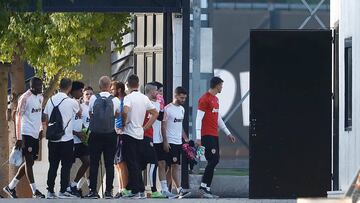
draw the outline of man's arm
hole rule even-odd
[[[218,125],[221,130],[228,136],[229,140],[233,143],[235,143],[236,139],[235,138],[231,133],[226,126],[219,113],[218,118]]]
[[[166,121],[162,121],[161,125],[161,129],[163,138],[163,148],[165,152],[169,152],[170,146],[167,139],[166,130],[167,126]]]
[[[146,130],[150,128],[156,120],[159,114],[156,109],[151,109],[147,111],[151,114],[150,120],[149,118],[148,122],[144,125],[143,129],[144,127],[144,130]]]
[[[189,139],[185,131],[184,130],[183,128],[182,133],[182,137],[186,143],[189,142]]]
[[[124,130],[125,125],[127,124],[127,120],[129,109],[129,107],[124,105],[123,112],[121,113],[122,121],[122,127]]]
[[[201,135],[202,121],[204,117],[205,113],[204,111],[198,110],[197,109],[196,122],[196,143],[197,145],[201,145]]]

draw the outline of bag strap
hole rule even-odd
[[[71,120],[72,120],[71,118],[63,130],[65,131],[65,130],[68,126]]]
[[[68,98],[67,96],[65,99],[64,97],[61,101],[56,107],[60,106],[60,105],[64,100]],[[53,102],[52,98],[50,98],[51,104],[52,102],[53,107],[55,107],[54,103]]]

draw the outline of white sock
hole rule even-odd
[[[16,178],[12,178],[14,179],[9,183],[11,184],[8,185],[11,190],[15,188],[19,182],[21,180],[17,180]]]
[[[177,188],[177,191],[179,194],[182,189],[182,187],[178,187],[180,188]]]
[[[74,181],[71,182],[71,187],[76,187],[78,183]]]
[[[205,183],[201,183],[200,186],[204,188],[207,188],[207,184]]]
[[[33,194],[35,194],[36,190],[36,185],[37,184],[34,183],[30,184],[31,189]]]
[[[168,191],[169,190],[167,185],[167,181],[165,180],[161,180],[163,181],[160,181],[162,191]]]
[[[77,189],[81,189],[82,187],[86,181],[84,178],[81,178],[77,184]]]

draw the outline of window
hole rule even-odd
[[[345,59],[344,57],[345,63],[345,131],[351,131],[352,129],[352,39],[351,37],[345,39]]]

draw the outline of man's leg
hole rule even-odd
[[[81,160],[82,164],[78,170],[78,171],[74,180],[74,185],[75,183],[77,184],[85,174],[87,170],[89,167],[90,163],[90,159],[89,154],[88,147],[86,146],[82,143],[78,144],[75,144],[75,157],[79,158]]]
[[[90,163],[90,178],[89,176],[90,181],[90,185],[89,187],[91,191],[96,192],[97,188],[97,180],[98,176],[99,162],[101,158],[101,151],[102,143],[101,139],[98,138],[99,136],[95,134],[91,134],[89,139],[89,143]]]
[[[208,163],[207,164],[204,174],[202,178],[202,182],[200,188],[204,189],[204,188],[210,191],[210,188],[212,181],[214,173],[214,170],[219,161],[219,151],[218,138],[216,137],[208,136],[204,136],[202,139],[203,146],[205,147],[205,156]]]
[[[114,158],[116,151],[116,143],[117,135],[115,134],[109,134],[105,136],[104,135],[105,142],[106,140],[104,147],[104,161],[106,173],[106,191],[108,192],[112,192],[113,187],[114,171]]]
[[[73,145],[73,140],[72,140],[65,142],[61,142],[61,166],[62,164],[61,171],[61,179],[60,183],[61,187],[60,192],[63,193],[64,193],[69,185],[70,175],[70,173],[74,158]]]
[[[127,165],[129,174],[129,181],[125,189],[132,190],[133,195],[139,192],[139,185],[138,174],[142,175],[141,174],[138,164],[136,148],[137,148],[135,139],[127,135],[123,135],[123,140],[124,142],[123,149],[125,161]]]
[[[59,143],[51,142],[49,140],[48,145],[48,153],[49,167],[47,183],[47,189],[50,193],[54,193],[55,180],[57,175],[57,172],[60,161],[60,151],[58,150],[59,146],[58,147]]]

